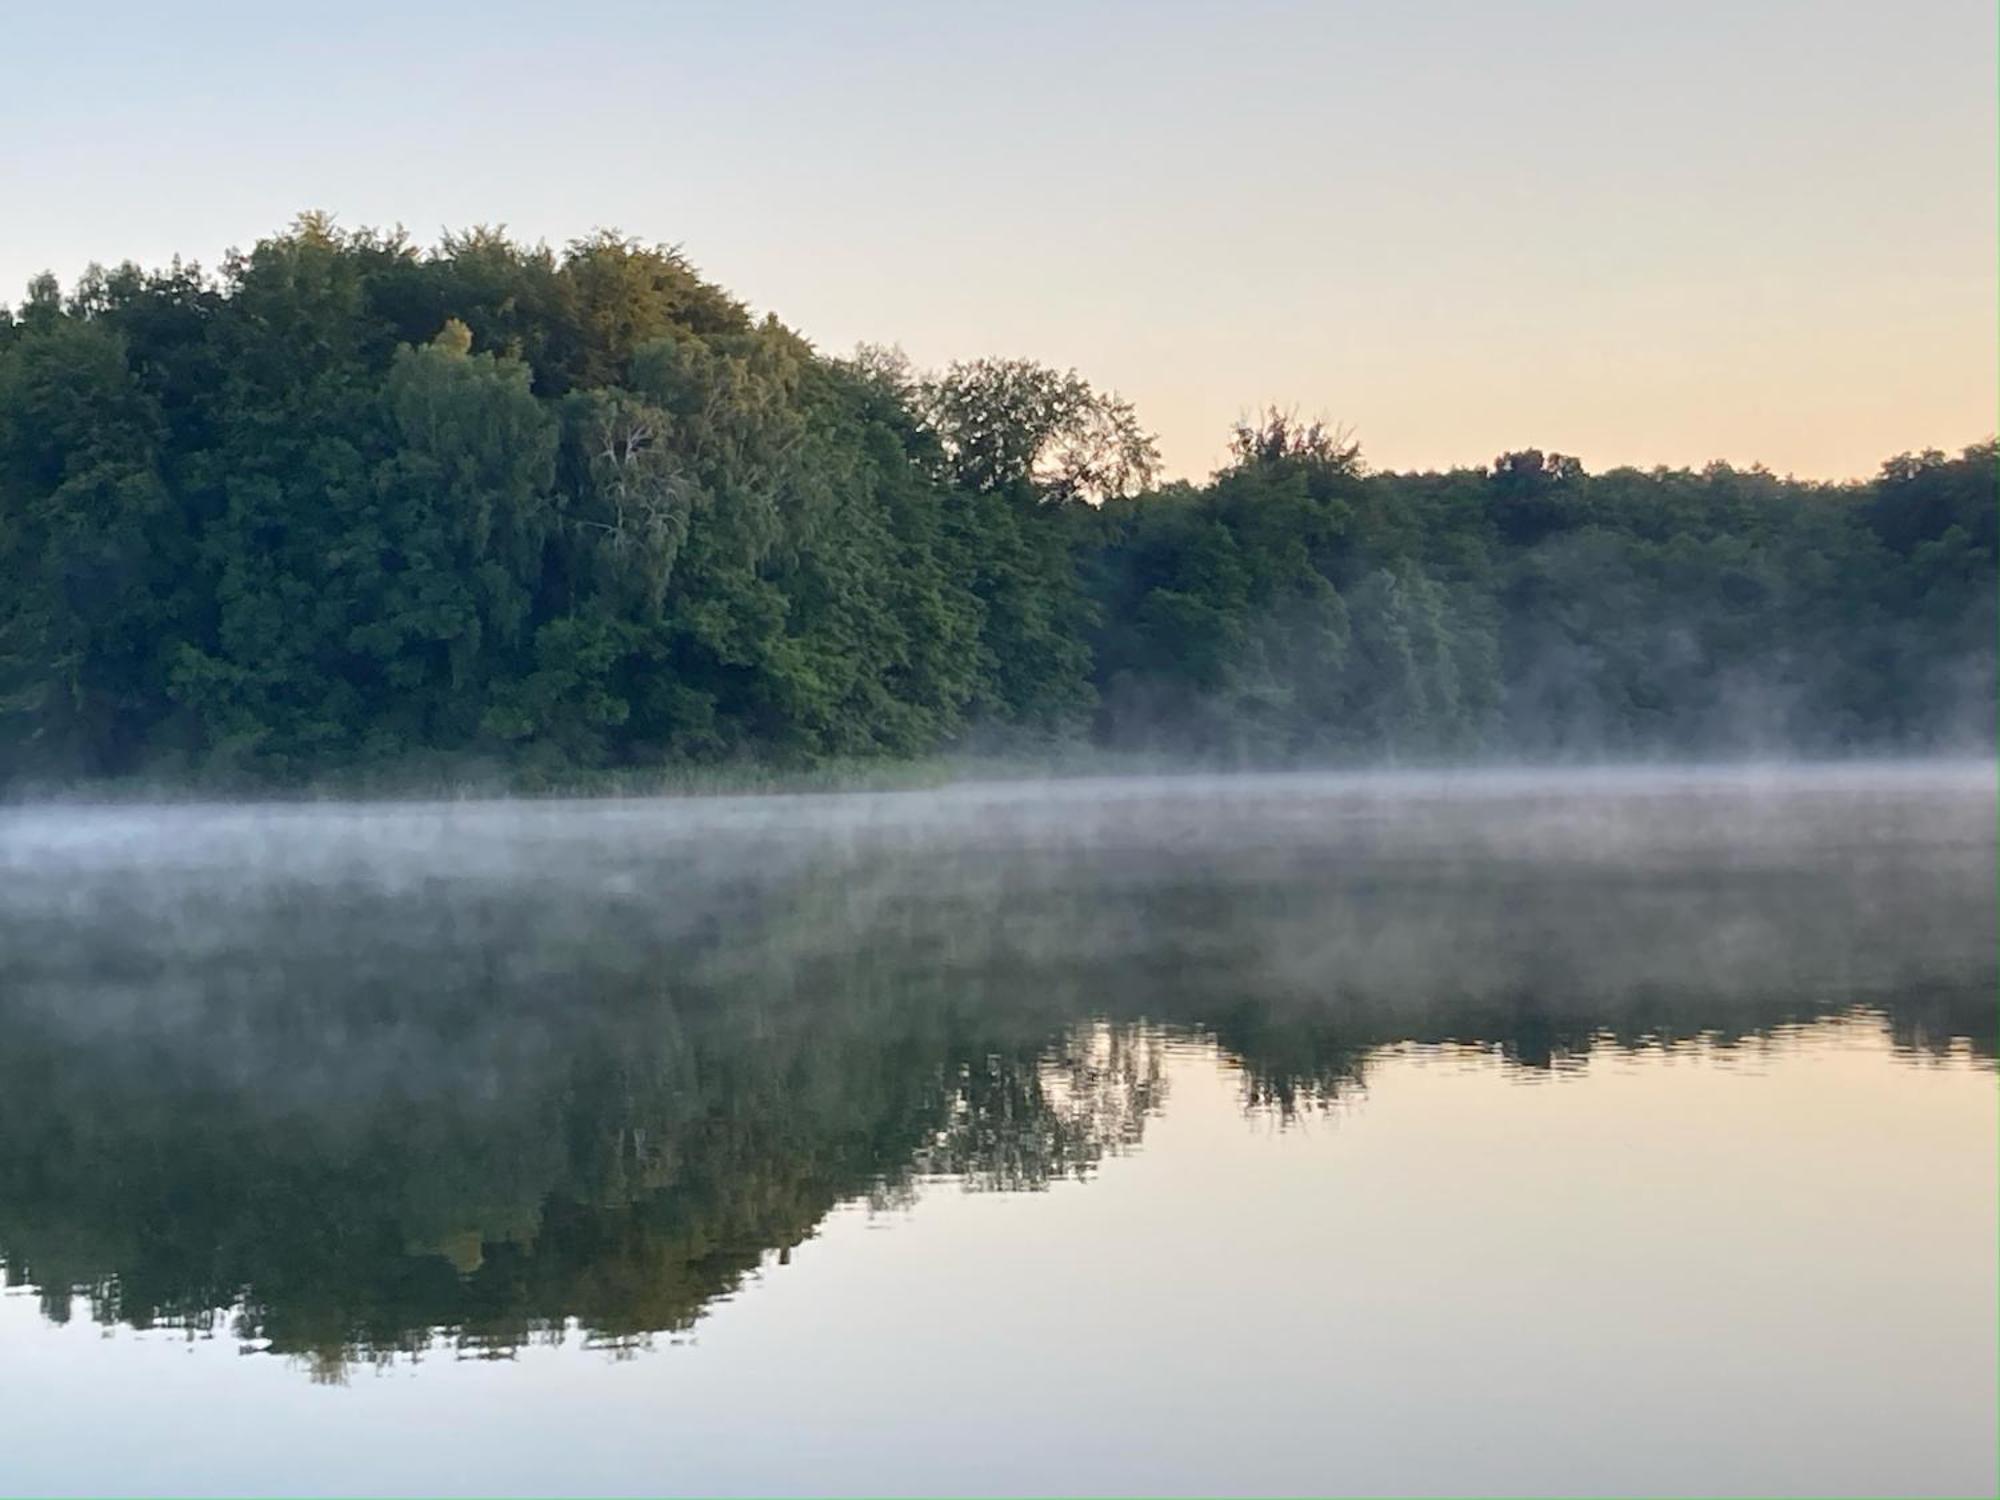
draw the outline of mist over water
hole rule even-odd
[[[606,1438],[585,1474],[536,1469],[502,1433],[435,1439],[460,1466],[415,1488],[1569,1490],[1978,1490],[1992,1478],[1995,983],[1996,767],[1975,762],[1166,777],[970,784],[917,793],[589,801],[23,807],[0,811],[0,1238],[9,1286],[0,1382],[22,1391],[67,1325],[145,1331],[63,1356],[117,1384],[162,1341],[274,1354],[232,1402],[410,1372],[411,1411],[445,1400],[470,1356],[520,1372],[480,1398],[523,1434],[575,1401],[627,1401],[665,1381],[709,1425],[668,1453]],[[834,1339],[866,1311],[890,1346],[1019,1373],[971,1405],[929,1410],[937,1448],[854,1427],[819,1430],[822,1464],[806,1473],[743,1443],[749,1349],[779,1389],[763,1420],[811,1423],[789,1370],[847,1368],[841,1400],[918,1401],[891,1366]],[[1526,1296],[1632,1288],[1605,1331],[1547,1328],[1527,1367],[1540,1409],[1459,1382],[1442,1329],[1478,1353],[1508,1279]],[[1341,1307],[1351,1369],[1383,1369],[1412,1407],[1399,1427],[1307,1351],[1275,1351],[1265,1406],[1243,1406],[1229,1327],[1323,1321]],[[1060,1311],[1083,1360],[1137,1360],[1115,1383],[1127,1441],[1040,1404],[1009,1311],[1028,1329]],[[375,1469],[353,1454],[309,1475],[192,1465],[194,1488],[407,1489],[429,1459],[386,1439]],[[1932,1278],[1894,1319],[1809,1332],[1834,1280],[1865,1288],[1915,1267]],[[1706,1361],[1766,1371],[1769,1431],[1692,1430],[1738,1399],[1691,1372]],[[1256,1461],[1149,1460],[1165,1411],[1212,1423],[1221,1452],[1260,1434]],[[1221,1252],[1201,1221],[1233,1221],[1245,1264],[1188,1308],[1168,1295],[1178,1262]],[[1088,1267],[1107,1260],[1164,1298],[1153,1321],[1111,1333]],[[989,1483],[952,1466],[951,1433],[973,1443],[996,1422],[1034,1424],[1040,1457],[995,1457]],[[1514,1427],[1452,1460],[1392,1452],[1394,1431],[1487,1429],[1505,1408]],[[31,1443],[23,1484],[136,1487],[140,1468],[56,1466]],[[283,1405],[276,1423],[308,1452],[334,1440],[351,1407]],[[1301,1402],[1316,1380],[1345,1392],[1356,1424],[1330,1454]],[[1492,1248],[1494,1285],[1439,1279],[1437,1237]],[[962,1326],[954,1354],[940,1355],[900,1300]],[[960,1188],[1022,1205],[1010,1220],[965,1219]],[[1265,1246],[1289,1234],[1320,1245],[1324,1275]],[[1936,1418],[1923,1439],[1889,1437],[1915,1403]],[[1705,1297],[1704,1351],[1674,1341]],[[1683,1433],[1673,1461],[1645,1448],[1654,1426]],[[860,1294],[895,1266],[889,1302]]]

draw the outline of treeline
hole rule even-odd
[[[1992,744],[1996,709],[1996,446],[1896,457],[1869,484],[1815,485],[1727,467],[1588,475],[1562,455],[1510,452],[1487,470],[1377,475],[1342,436],[1274,412],[1236,431],[1230,463],[1207,483],[1156,486],[1157,452],[1128,405],[1028,361],[981,360],[925,375],[883,350],[835,359],[701,279],[679,254],[602,234],[555,252],[477,229],[430,248],[308,217],[220,268],[91,270],[68,294],[46,276],[0,322],[0,781],[108,775],[303,777],[335,769],[486,760],[537,773],[753,758],[782,763],[1071,741],[1233,762],[1884,750]]]

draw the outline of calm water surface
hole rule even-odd
[[[533,804],[17,809],[0,815],[0,1489],[43,1492],[636,1492],[1993,1493],[1997,1477],[1995,768],[1988,764],[1791,770],[1189,779],[968,787],[918,795]]]

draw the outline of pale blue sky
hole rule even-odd
[[[1996,24],[1989,0],[1601,3],[1041,4],[487,4],[7,6],[0,120],[0,297],[45,267],[69,281],[90,260],[216,258],[312,206],[349,225],[402,223],[421,237],[479,221],[559,242],[601,225],[680,244],[706,273],[828,348],[898,341],[922,364],[997,352],[1070,365],[1135,399],[1177,473],[1205,473],[1239,412],[1271,400],[1349,424],[1380,467],[1477,463],[1529,442],[1580,454],[1589,465],[1763,461],[1805,475],[1854,476],[1898,449],[1976,441],[1995,426]]]

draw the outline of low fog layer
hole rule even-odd
[[[1421,1031],[1468,1006],[1526,1004],[1608,1026],[1667,1000],[1711,1006],[1713,1027],[1773,1002],[1828,1005],[1983,977],[1994,966],[1995,774],[1990,762],[1830,767],[1162,778],[970,785],[923,793],[620,801],[17,810],[0,816],[0,965],[13,1011],[38,1011],[59,1027],[164,1029],[226,1010],[243,1026],[312,1002],[419,1022],[441,996],[492,1007],[474,1026],[545,1011],[553,997],[633,984],[667,1001],[710,991],[805,992],[832,1006],[843,983],[891,981],[1035,1015],[1136,1014],[1195,1023],[1244,998],[1327,1012],[1393,1012]]]

